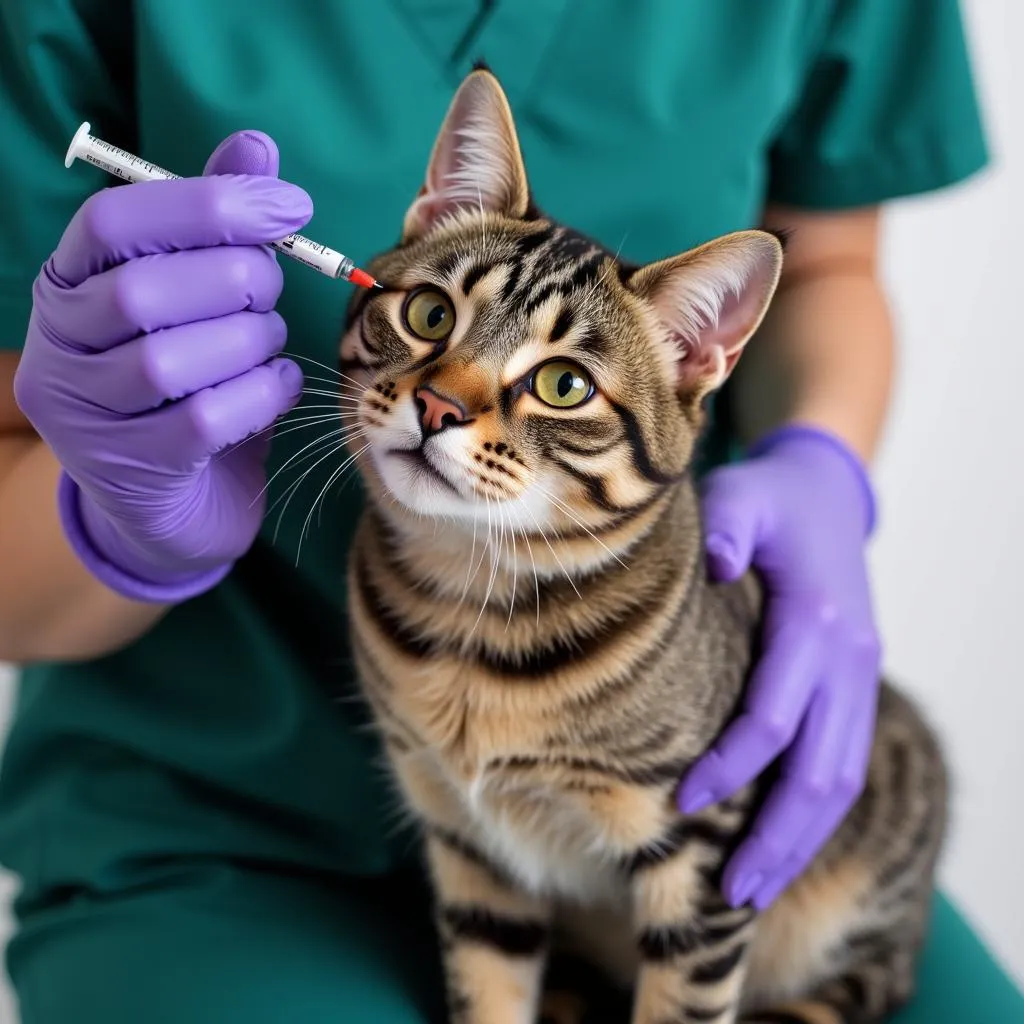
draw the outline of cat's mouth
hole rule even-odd
[[[424,449],[420,446],[414,449],[390,449],[387,454],[393,457],[423,476],[441,485],[451,492],[461,497],[461,491],[450,481],[446,475],[431,462]]]

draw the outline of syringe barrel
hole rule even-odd
[[[111,174],[129,182],[178,179],[180,176],[89,134],[89,124],[85,121],[77,131],[68,150],[65,165],[70,166],[74,159],[81,159]]]
[[[296,233],[280,241],[271,243],[272,248],[296,260],[333,278],[347,277],[355,265],[353,261],[339,252]]]
[[[142,160],[126,161],[123,157],[131,157],[127,153],[104,144],[102,148],[98,146],[83,152],[79,158],[129,182],[138,182],[158,180],[172,180],[180,177],[154,164]]]
[[[89,134],[90,124],[83,121],[70,144],[64,164],[69,168],[75,159],[81,159],[125,181],[133,183],[160,180],[176,180],[180,176]],[[355,263],[341,253],[297,233],[270,244],[273,249],[330,277],[347,279],[355,268]]]

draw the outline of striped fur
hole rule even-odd
[[[864,794],[811,867],[764,915],[726,906],[719,892],[721,867],[747,828],[760,796],[752,787],[692,817],[681,816],[672,799],[679,779],[735,714],[756,652],[762,597],[756,578],[714,586],[704,576],[699,502],[689,469],[701,427],[701,400],[730,370],[774,289],[770,242],[746,232],[653,267],[627,268],[603,247],[539,214],[528,197],[510,113],[493,78],[477,71],[442,131],[425,188],[400,244],[368,268],[388,287],[353,300],[340,355],[353,389],[345,414],[366,434],[351,445],[371,497],[350,555],[349,582],[352,639],[361,678],[405,802],[421,823],[436,893],[453,1022],[528,1024],[539,1016],[544,965],[553,945],[573,948],[634,994],[634,1023],[755,1021],[830,1024],[876,1021],[909,997],[945,820],[946,776],[936,740],[907,699],[885,684]],[[574,360],[594,380],[594,397],[572,409],[549,408],[531,391],[530,373],[553,358]],[[403,313],[408,295],[424,285],[444,293],[454,312],[454,328],[441,343],[416,337]],[[429,435],[421,425],[425,389],[459,412]],[[562,1024],[578,1019],[583,1004],[570,992],[548,998],[545,1012]],[[490,174],[458,161],[510,160],[514,163]],[[459,117],[472,120],[472,147],[458,151]],[[468,195],[473,181],[490,182],[492,195]],[[433,202],[448,178],[459,186]]]

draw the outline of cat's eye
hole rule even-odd
[[[535,371],[531,383],[531,389],[535,396],[547,405],[557,408],[570,408],[581,404],[590,397],[594,389],[592,382],[584,370],[575,363],[565,360],[554,360],[541,366]]]
[[[403,309],[403,317],[405,325],[410,332],[423,340],[435,343],[440,343],[447,339],[452,332],[455,322],[454,310],[448,297],[438,290],[427,288],[423,288],[413,292],[407,299]]]

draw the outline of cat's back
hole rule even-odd
[[[947,825],[948,774],[938,737],[913,700],[899,688],[884,680],[880,690],[873,742],[862,793],[822,850],[759,920],[754,939],[745,1001],[749,1007],[770,1006],[816,988],[828,978],[836,977],[865,964],[882,963],[898,978],[899,998],[908,998],[913,982],[913,955],[925,933],[936,862]]]
[[[874,738],[863,791],[835,837],[831,847],[841,850],[850,845],[871,861],[881,889],[913,878],[927,878],[945,833],[949,784],[948,769],[939,737],[917,703],[905,690],[888,680],[881,681]]]

